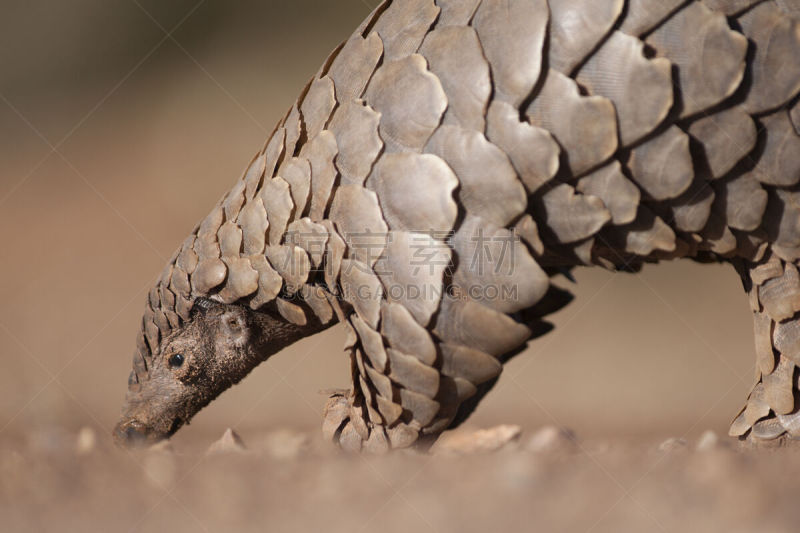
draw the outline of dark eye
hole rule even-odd
[[[171,356],[168,361],[170,367],[175,368],[177,368],[183,365],[185,359],[183,355],[179,353],[178,353]]]

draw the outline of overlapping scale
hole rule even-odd
[[[437,155],[449,165],[460,182],[459,201],[469,213],[482,218],[499,226],[504,226],[521,214],[527,206],[527,195],[514,169],[505,153],[485,138],[482,133],[455,126],[440,126],[425,147],[425,151]]]
[[[700,2],[692,2],[670,18],[647,37],[646,43],[654,49],[658,55],[668,58],[676,68],[676,84],[679,88],[681,103],[680,117],[688,117],[716,105],[734,93],[741,83],[745,70],[745,55],[749,46],[747,40],[741,33],[731,30],[724,15],[710,10]]]
[[[744,34],[755,43],[755,54],[750,64],[750,84],[742,107],[751,114],[765,112],[779,107],[787,102],[800,91],[800,55],[796,54],[800,46],[800,21],[790,18],[773,2],[765,2],[759,4],[739,17],[738,21]]]
[[[485,130],[486,110],[492,88],[489,72],[489,66],[484,56],[477,34],[473,28],[465,26],[446,26],[430,32],[426,37],[419,52],[427,60],[429,70],[438,78],[447,97],[448,105],[444,118],[444,124],[450,123],[479,131]]]
[[[664,58],[648,59],[644,53],[644,43],[638,39],[620,31],[614,31],[600,47],[584,64],[577,73],[576,80],[588,90],[590,94],[604,96],[614,103],[618,119],[619,135],[623,146],[629,146],[640,140],[655,129],[666,117],[673,104],[673,84],[670,61]]]
[[[551,15],[549,53],[549,67],[566,74],[572,73],[597,46],[614,25],[625,5],[625,0],[598,1],[594,0],[549,0]]]
[[[548,28],[549,12],[547,0],[482,0],[470,24],[476,29],[486,57],[489,62],[495,91],[494,98],[519,107],[531,93],[540,77],[543,63],[543,47]]]
[[[404,58],[386,62],[375,73],[365,93],[365,100],[372,108],[381,114],[379,132],[388,152],[420,152],[436,128],[447,105],[447,98],[438,78],[429,71],[424,57],[418,54],[413,54]]]
[[[541,88],[527,109],[526,114],[532,124],[540,127],[551,133],[562,148],[564,162],[572,175],[578,176],[608,160],[618,148],[618,132],[616,111],[612,102],[603,96],[585,96],[580,93],[578,85],[569,77],[550,68]]]
[[[341,176],[340,183],[344,185],[362,185],[370,171],[383,146],[378,133],[380,114],[359,100],[353,100],[342,103],[335,112],[329,126],[330,130],[335,136],[339,153],[336,158],[335,164]]]

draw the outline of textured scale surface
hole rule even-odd
[[[565,292],[551,285],[549,276],[582,264],[630,270],[649,262],[682,257],[732,263],[743,277],[754,317],[757,377],[748,401],[731,426],[731,435],[757,441],[800,438],[797,367],[800,363],[800,114],[800,2],[790,0],[390,0],[379,6],[319,70],[234,187],[183,243],[148,297],[129,386],[135,393],[163,339],[188,319],[193,301],[199,297],[275,311],[293,325],[344,323],[349,332],[346,353],[351,360],[352,388],[332,396],[325,410],[324,435],[346,449],[380,451],[407,446],[463,421],[501,373],[504,362],[543,330],[545,314],[566,304]]]

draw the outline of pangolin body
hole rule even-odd
[[[339,321],[347,328],[353,387],[329,399],[323,429],[326,437],[349,449],[383,450],[410,445],[462,421],[499,375],[504,361],[548,328],[542,317],[567,303],[570,295],[550,284],[550,276],[581,264],[631,270],[646,262],[682,257],[732,263],[742,275],[755,319],[757,380],[744,408],[732,424],[731,435],[753,439],[800,438],[796,365],[800,365],[800,113],[800,0],[394,0],[383,2],[323,64],[240,179],[178,249],[148,297],[129,384],[128,411],[147,402],[138,397],[173,336],[192,322],[198,301],[237,306],[290,325],[294,332],[272,340],[273,349]]]

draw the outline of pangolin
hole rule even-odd
[[[383,451],[428,442],[465,419],[498,378],[505,361],[551,327],[544,316],[568,304],[571,294],[550,283],[551,277],[582,265],[634,271],[646,263],[675,258],[731,263],[741,276],[755,320],[757,375],[744,407],[731,424],[730,434],[748,442],[800,438],[798,371],[800,346],[800,0],[390,0],[380,5],[326,60],[233,187],[177,249],[147,297],[122,417],[113,434],[123,444],[168,438],[214,398],[284,346],[340,322],[345,329],[353,385],[328,399],[323,422],[323,436],[349,450]]]

